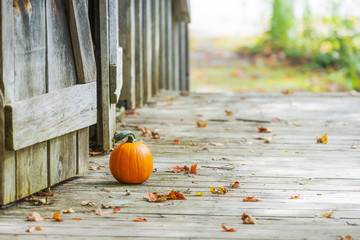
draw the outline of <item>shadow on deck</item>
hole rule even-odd
[[[360,113],[357,109],[360,105],[360,97],[346,94],[319,94],[297,93],[292,95],[258,94],[219,94],[180,96],[163,95],[153,99],[151,106],[136,110],[140,115],[127,115],[124,120],[128,125],[124,129],[118,122],[118,130],[131,130],[140,138],[140,133],[133,127],[138,126],[159,132],[161,139],[141,138],[152,152],[156,170],[148,181],[139,185],[126,185],[117,183],[111,175],[108,166],[109,155],[90,157],[90,166],[104,166],[97,170],[91,170],[81,177],[52,188],[55,195],[50,199],[55,201],[54,205],[34,206],[22,201],[17,206],[1,211],[0,239],[47,239],[51,238],[70,239],[113,239],[121,237],[130,238],[165,238],[266,239],[336,239],[349,234],[355,239],[360,238]],[[187,199],[155,203],[147,202],[144,198],[147,192],[167,193],[172,189],[182,192]],[[73,208],[74,213],[62,214],[63,222],[56,222],[50,219],[44,222],[25,222],[26,216],[34,211],[51,218],[53,212]],[[90,212],[102,204],[122,207],[120,212],[107,216],[98,216]],[[198,163],[198,174],[194,176],[181,173],[170,173],[168,167],[190,165]],[[240,188],[235,188],[224,195],[211,194],[208,186],[229,188],[229,183],[240,181]],[[242,224],[242,213],[250,214],[260,222],[256,225]],[[316,136],[321,136],[328,132],[328,144],[316,143]],[[25,232],[29,225],[42,227],[43,231]],[[222,232],[221,224],[239,230],[236,232]],[[197,128],[195,120],[207,121],[207,128]],[[97,206],[83,206],[79,203],[85,200],[92,200]],[[243,198],[255,196],[260,202],[243,202]],[[272,133],[257,133],[260,126],[271,129]],[[330,218],[319,218],[328,211],[335,211]],[[137,217],[146,218],[148,222],[132,222]],[[257,136],[269,138],[270,143],[255,139]],[[228,116],[224,110],[232,111],[233,116]],[[126,188],[132,192],[129,196],[125,195]],[[173,144],[175,139],[179,139],[180,145]],[[204,195],[198,197],[198,191]],[[83,220],[71,220],[76,217]],[[298,195],[297,199],[290,198]]]

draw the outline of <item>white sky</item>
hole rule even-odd
[[[260,34],[267,30],[268,25],[272,10],[272,0],[191,0],[191,7],[192,21],[190,25],[190,31],[193,36],[211,37],[226,36],[235,36],[239,35],[244,36],[252,36]],[[314,15],[322,16],[331,14],[332,2],[341,2],[340,13],[345,16],[360,16],[360,0],[308,0]],[[304,4],[306,0],[295,0],[295,15],[301,18],[304,8]]]

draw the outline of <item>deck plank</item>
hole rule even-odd
[[[118,125],[118,131],[131,130],[149,147],[153,154],[155,171],[147,182],[139,185],[118,184],[111,175],[108,166],[109,154],[91,157],[89,166],[103,166],[99,170],[86,172],[81,176],[58,185],[52,189],[55,194],[51,199],[55,201],[54,205],[35,207],[24,201],[11,208],[0,210],[0,239],[74,239],[116,239],[121,238],[146,239],[209,239],[336,239],[349,234],[355,239],[360,238],[360,160],[360,113],[354,110],[354,106],[360,106],[360,97],[345,94],[319,94],[297,93],[292,95],[270,94],[214,94],[185,96],[161,95],[151,100],[157,105],[136,110],[140,115],[127,115],[124,120],[127,124],[125,128]],[[187,200],[158,203],[150,203],[143,200],[147,192],[167,193],[172,189],[183,192]],[[43,216],[51,216],[54,212],[69,208],[75,209],[75,213],[62,215],[64,221],[60,223],[49,220],[45,222],[31,223],[24,221],[27,215],[35,210]],[[101,204],[120,206],[121,212],[101,218],[90,212]],[[209,186],[227,186],[236,180],[240,182],[240,187],[222,196],[214,195],[209,192]],[[198,163],[198,175],[192,176],[181,173],[169,173],[168,167],[190,165]],[[159,132],[161,139],[142,138],[134,126],[143,126]],[[242,225],[241,216],[244,212],[250,214],[260,220],[258,225]],[[316,137],[328,132],[328,144],[316,144]],[[29,233],[24,232],[29,225],[42,227],[45,231]],[[253,138],[257,136],[271,136],[274,142],[268,144]],[[221,224],[240,229],[233,233],[222,232]],[[207,120],[207,128],[196,128],[195,120]],[[270,128],[274,132],[265,134],[257,133],[258,126]],[[266,120],[270,123],[237,121],[236,118]],[[246,196],[256,196],[261,202],[242,202]],[[80,206],[82,200],[92,200],[97,206]],[[322,214],[332,210],[335,214],[330,218],[318,218]],[[137,217],[147,218],[148,222],[138,223],[130,221]],[[231,110],[235,116],[226,116],[224,109]],[[124,195],[127,188],[133,193],[128,196]],[[72,217],[81,217],[82,221],[73,221]],[[179,139],[180,145],[174,145],[174,139]],[[299,195],[299,199],[291,199],[291,195]],[[219,147],[210,143],[225,143]],[[221,119],[226,121],[211,121],[211,119]],[[204,196],[197,196],[197,192],[202,192]],[[201,149],[207,146],[211,151]],[[274,123],[273,118],[281,119]]]

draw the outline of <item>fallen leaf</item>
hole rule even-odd
[[[216,157],[213,157],[212,160],[217,161],[229,161],[231,160],[225,157],[218,157],[220,158]]]
[[[104,209],[109,209],[114,207],[111,205],[107,205],[101,204],[101,207]]]
[[[267,137],[269,138],[262,136],[260,137],[256,137],[253,139],[260,140],[264,140],[264,143],[273,143],[273,141],[271,141],[271,137]]]
[[[250,215],[249,215],[245,213],[242,215],[242,220],[244,224],[256,224],[258,223],[256,219]]]
[[[226,142],[218,143],[212,143],[214,142],[210,143],[209,145],[216,146],[222,146],[226,145]]]
[[[229,110],[225,110],[226,115],[229,116],[233,116],[233,112]]]
[[[84,201],[82,201],[81,204],[83,206],[87,206],[85,205],[92,206],[97,205],[91,201],[87,200]]]
[[[116,213],[115,211],[109,212],[107,212],[103,211],[100,207],[96,208],[98,209],[91,211],[94,212],[95,215],[102,216],[106,216],[111,215]]]
[[[240,183],[237,181],[233,182],[235,183],[230,183],[230,188],[236,188],[240,187]]]
[[[223,187],[221,187],[217,189],[214,188],[216,187],[210,187],[209,185],[210,191],[210,192],[214,194],[223,195],[227,193],[229,191]]]
[[[225,225],[222,225],[223,230],[227,232],[236,232],[237,230],[233,228],[226,228]]]
[[[176,166],[174,167],[169,168],[170,172],[178,173],[182,171],[183,171],[188,174],[192,174],[196,175],[197,174],[196,167],[197,169],[197,164],[193,165],[191,165],[190,170],[186,165],[183,167]]]
[[[348,236],[341,237],[341,239],[339,240],[352,240],[354,239],[350,236],[352,235],[346,235]]]
[[[180,96],[189,96],[190,95],[189,92],[180,92]]]
[[[64,214],[69,213],[74,213],[75,212],[71,207],[70,209],[62,210],[61,209],[60,213],[66,213]]]
[[[132,221],[137,222],[147,222],[147,219],[138,217],[139,218],[133,219],[132,220]]]
[[[317,143],[321,143],[326,144],[328,141],[327,137],[328,135],[326,132],[321,138],[316,136],[316,139]]]
[[[35,227],[35,230],[39,231],[43,231],[44,230],[40,227]]]
[[[95,170],[93,171],[98,170],[101,168],[98,166],[92,166],[88,169],[91,170]]]
[[[125,195],[127,196],[131,195],[131,193],[127,188],[126,191]]]
[[[359,224],[353,223],[349,223],[351,222],[346,221],[347,225],[354,226],[359,226]]]
[[[136,110],[134,109],[130,110],[126,110],[125,112],[125,115],[140,115],[140,113],[134,111]]]
[[[71,219],[73,220],[82,220],[82,219],[78,217],[74,217],[74,218]]]
[[[104,152],[99,152],[91,151],[89,153],[90,156],[95,156],[104,154],[102,153]]]
[[[325,213],[324,213],[319,216],[319,218],[330,218],[334,213],[334,211],[330,211]]]
[[[291,194],[291,199],[298,199],[300,195],[299,193],[298,195],[294,195],[293,197]]]
[[[294,93],[294,91],[292,90],[282,90],[281,93],[285,95],[289,95]]]
[[[178,173],[179,172],[184,171],[184,169],[182,167],[177,166],[169,168],[170,172]]]
[[[203,196],[203,192],[197,192],[198,197],[199,196]]]
[[[272,131],[271,130],[264,127],[258,127],[258,132],[261,133],[271,133]]]
[[[26,232],[33,232],[35,229],[36,228],[32,226],[28,226],[28,230],[27,228]]]
[[[127,123],[122,121],[120,125],[120,126],[125,128],[127,125]]]
[[[247,197],[243,199],[243,202],[257,202],[262,200],[260,200],[255,198],[255,196],[251,196],[253,197]]]
[[[199,128],[203,128],[207,127],[207,123],[205,120],[203,124],[202,124],[198,121],[196,121],[196,123]]]
[[[43,221],[44,219],[44,218],[40,216],[40,214],[36,212],[32,212],[32,213],[28,215],[26,220],[29,221]]]
[[[184,195],[180,193],[173,190],[167,195],[166,194],[167,199],[178,200],[185,200],[187,199],[183,196]]]
[[[122,209],[118,206],[117,206],[113,208],[113,212],[115,212],[115,213],[121,210]]]
[[[64,220],[60,218],[60,212],[57,212],[53,214],[53,219],[56,221],[61,222]]]
[[[174,142],[175,145],[179,145],[180,143],[178,139],[175,139]]]
[[[356,149],[356,146],[354,144],[349,148],[353,149]]]
[[[191,165],[190,175],[191,174],[195,174],[196,176],[197,172],[196,170],[197,168],[197,164],[193,165]]]
[[[167,199],[167,197],[163,195],[160,195],[156,193],[147,193],[147,200],[150,202],[159,202],[166,201]]]
[[[54,195],[51,191],[50,187],[48,187],[45,192],[43,191],[39,191],[38,194],[40,196],[53,196]]]

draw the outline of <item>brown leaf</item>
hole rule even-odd
[[[243,199],[243,202],[257,202],[262,200],[260,200],[255,198],[255,196],[251,196],[253,197],[245,197],[247,198]]]
[[[271,141],[271,137],[267,137],[269,138],[265,137],[261,136],[263,137],[255,137],[256,140],[264,140],[264,143],[273,143],[273,141]]]
[[[74,213],[75,211],[71,208],[68,209],[59,211],[61,212],[59,213],[66,213],[64,214],[70,213]]]
[[[132,220],[132,221],[137,222],[147,222],[147,219],[138,217],[139,218],[133,219]]]
[[[222,146],[226,145],[226,142],[219,143],[215,143],[213,142],[208,145],[217,146]]]
[[[319,216],[321,218],[330,218],[334,213],[334,211],[330,211],[325,213],[324,213]]]
[[[84,201],[82,201],[81,204],[82,206],[86,206],[86,205],[90,206],[97,205],[91,201],[87,200]]]
[[[103,211],[99,206],[96,210],[93,210],[94,214],[100,216],[106,216],[111,215],[117,213],[113,211],[111,212],[107,212]]]
[[[237,181],[233,182],[235,183],[230,183],[230,188],[236,188],[240,187],[240,183]]]
[[[244,224],[256,224],[258,223],[256,219],[250,215],[249,215],[245,213],[242,215],[242,220]]]
[[[181,200],[185,200],[187,199],[183,196],[184,195],[180,193],[173,190],[166,196],[168,198],[166,199]]]
[[[341,239],[339,240],[352,240],[354,239],[350,236],[352,235],[346,235],[348,236],[341,237]]]
[[[82,219],[78,217],[74,217],[74,218],[71,219],[73,220],[82,220]]]
[[[44,219],[44,218],[40,216],[40,214],[36,212],[32,212],[32,213],[28,215],[26,220],[29,221],[43,221]]]
[[[35,229],[36,228],[32,226],[28,226],[28,230],[27,228],[26,232],[33,232]]]
[[[271,130],[264,127],[258,127],[258,132],[261,133],[271,133],[272,131]]]
[[[186,166],[182,167],[177,166],[169,168],[170,172],[178,173],[182,171],[183,171],[188,174],[195,174],[193,175],[197,174],[196,170],[197,166],[197,164],[193,165],[191,165],[191,169],[185,165]]]
[[[125,112],[125,115],[140,115],[140,113],[134,111],[136,110],[134,109],[130,110],[126,110]]]
[[[48,187],[44,193],[44,191],[40,191],[38,192],[39,196],[53,196],[54,194],[53,192],[52,194],[50,187]]]
[[[169,168],[170,172],[178,173],[179,172],[184,171],[184,168],[177,166]]]
[[[237,230],[233,228],[226,228],[226,226],[224,225],[222,225],[223,230],[227,232],[236,232]]]
[[[205,120],[203,124],[202,124],[198,121],[196,121],[197,127],[202,128],[208,127],[207,126],[207,122]]]
[[[328,135],[326,132],[322,137],[320,137],[316,136],[316,139],[317,143],[321,143],[326,144],[328,141],[328,137],[327,139]]]
[[[190,95],[189,92],[180,92],[180,95],[183,96],[189,96]]]
[[[64,220],[60,218],[60,212],[57,212],[53,214],[53,219],[56,221],[61,222]]]
[[[233,112],[229,110],[225,110],[226,115],[229,116],[233,116]]]
[[[166,201],[167,199],[167,197],[163,195],[160,195],[156,193],[149,193],[148,191],[147,196],[147,200],[150,202],[159,202]]]
[[[281,93],[285,95],[289,95],[294,93],[294,91],[292,90],[286,89],[288,90],[282,90]]]
[[[109,209],[114,207],[111,205],[107,205],[101,204],[101,207],[104,209]]]
[[[131,191],[127,189],[126,190],[125,196],[126,195],[127,196],[131,195]]]

